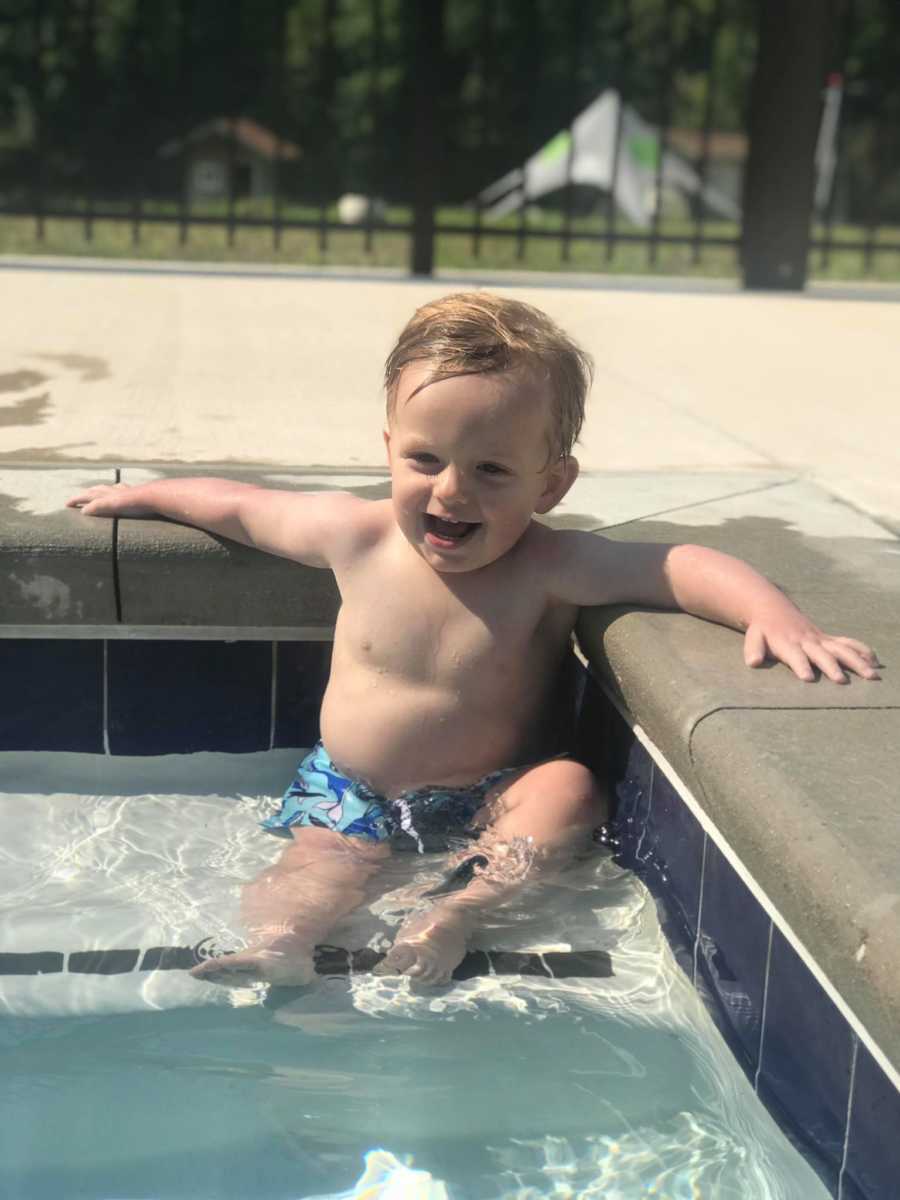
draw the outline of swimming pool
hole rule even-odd
[[[484,974],[484,968],[426,1003],[366,974],[327,976],[308,997],[200,995],[183,967],[235,932],[226,901],[251,852],[265,852],[252,824],[263,796],[279,793],[297,750],[313,741],[335,599],[318,572],[303,573],[175,527],[150,525],[115,536],[61,517],[59,530],[41,525],[27,557],[12,537],[21,600],[5,600],[0,738],[3,793],[36,796],[32,850],[55,829],[55,877],[18,858],[31,882],[6,894],[1,953],[39,957],[5,959],[3,1038],[10,1064],[7,1186],[25,1196],[325,1195],[350,1189],[375,1144],[408,1155],[462,1195],[624,1195],[738,1194],[882,1200],[900,1176],[897,1141],[883,1134],[900,1123],[897,1079],[885,1055],[710,816],[715,794],[694,795],[669,744],[664,754],[612,693],[584,673],[578,735],[583,755],[613,781],[619,803],[618,865],[605,856],[544,902],[555,925],[536,931],[523,912],[502,936],[525,933],[528,971],[548,944],[607,955],[611,975]],[[695,661],[671,663],[650,617],[640,619],[640,637],[658,665],[639,664],[661,705],[673,702],[666,671],[683,687],[692,670],[715,671],[722,630],[677,631]],[[79,852],[105,845],[103,862],[127,892],[75,906]],[[200,891],[198,875],[178,889],[187,829],[209,831],[204,920],[178,925]],[[132,854],[152,803],[158,841],[142,844],[143,868],[115,873],[129,859],[102,839],[126,829]],[[743,712],[723,693],[702,732],[733,711],[749,735],[765,717],[786,725],[784,710]],[[70,918],[86,942],[47,942],[50,915]],[[734,788],[746,796],[747,756],[734,738]],[[847,711],[832,711],[842,730],[857,716],[881,729],[874,713]],[[219,783],[202,756],[230,754]],[[39,906],[32,890],[37,879],[51,889]],[[222,820],[241,832],[222,847]],[[38,921],[22,943],[23,910]],[[109,941],[112,910],[125,922]],[[591,946],[577,946],[567,935],[580,930]],[[778,1136],[761,1100],[788,1134]],[[774,695],[778,680],[754,683]],[[18,824],[24,802],[11,800]]]
[[[345,1193],[359,1176],[366,1151],[382,1146],[442,1180],[453,1198],[573,1196],[710,1196],[748,1200],[826,1197],[828,1193],[759,1103],[669,948],[647,889],[603,850],[518,902],[478,936],[496,964],[448,988],[415,993],[405,981],[355,972],[323,974],[313,990],[225,989],[191,980],[171,951],[221,952],[241,945],[236,899],[240,884],[272,858],[278,844],[258,830],[294,760],[293,750],[236,756],[204,753],[148,757],[6,755],[0,821],[4,868],[0,905],[6,960],[0,986],[5,1071],[0,1112],[6,1148],[0,1167],[0,1193],[9,1200],[54,1200],[58,1197],[296,1197]],[[437,879],[442,857],[403,858],[383,899],[334,932],[337,945],[376,953],[400,918],[412,876]],[[590,950],[586,968],[570,951]]]

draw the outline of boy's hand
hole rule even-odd
[[[102,517],[137,517],[153,515],[155,511],[152,507],[137,502],[131,495],[135,490],[132,486],[121,483],[110,485],[98,485],[90,487],[76,494],[66,502],[66,507],[78,508],[86,515]]]
[[[809,682],[814,680],[816,667],[833,682],[845,685],[848,681],[844,667],[866,679],[873,680],[880,679],[877,654],[864,643],[849,637],[826,635],[800,613],[787,615],[779,614],[778,618],[751,622],[746,631],[744,645],[744,659],[748,667],[759,667],[769,658],[781,661],[789,667],[799,679]]]

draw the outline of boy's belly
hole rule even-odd
[[[347,774],[366,780],[376,791],[389,796],[403,790],[433,784],[459,786],[474,782],[492,771],[536,761],[554,749],[541,741],[538,717],[542,697],[523,687],[524,694],[498,704],[488,688],[488,701],[463,704],[458,694],[421,686],[399,685],[382,676],[363,687],[346,687],[332,677],[323,702],[321,717],[322,739],[335,764]]]

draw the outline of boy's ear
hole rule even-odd
[[[390,465],[391,457],[390,434],[389,428],[385,427],[383,431],[383,435],[385,446],[386,447],[388,464]]]
[[[575,456],[567,455],[559,459],[548,472],[547,486],[535,507],[535,512],[539,514],[545,514],[552,510],[562,499],[570,489],[577,478],[579,471],[579,464]]]

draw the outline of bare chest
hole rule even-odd
[[[398,676],[411,683],[444,688],[461,686],[476,675],[487,690],[534,665],[560,639],[545,598],[534,586],[526,587],[523,580],[513,574],[504,587],[493,586],[498,581],[485,578],[483,588],[474,580],[448,582],[430,572],[411,571],[407,576],[377,569],[345,583],[335,650],[360,668],[387,675]]]

